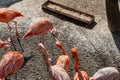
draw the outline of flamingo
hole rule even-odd
[[[56,38],[56,43],[57,47],[61,49],[62,53],[62,55],[61,55],[57,58],[56,65],[58,65],[62,67],[63,68],[68,72],[68,70],[70,66],[70,58],[66,53],[63,46],[62,46],[61,42],[59,42]]]
[[[43,43],[39,43],[38,45],[42,53],[44,54],[47,66],[49,72],[50,78],[52,80],[70,80],[68,73],[61,67],[59,65],[55,65],[51,66],[51,65],[48,58],[48,52],[44,46]]]
[[[17,22],[13,20],[18,17],[22,17],[23,15],[23,14],[16,10],[11,9],[7,8],[0,8],[0,22],[6,23],[9,30],[9,32],[10,36],[9,36],[12,42],[13,46],[14,46],[12,39],[12,34],[11,29],[12,31],[11,25],[10,27],[9,22],[14,22],[15,23],[15,27],[17,39],[22,50],[23,52],[23,49],[20,42],[19,37],[19,35],[17,27]],[[15,46],[14,49],[16,50]]]
[[[4,41],[0,39],[0,48],[7,47],[11,46],[10,45],[10,42],[6,41]]]
[[[79,64],[79,61],[77,53],[76,48],[72,48],[71,50],[72,54],[75,59],[75,62],[74,66],[75,72],[73,80],[89,80],[88,74],[84,71],[80,71],[78,68]]]
[[[104,68],[103,68],[97,71],[90,79],[91,80],[118,80],[119,74],[118,70],[114,67],[106,67]]]
[[[21,53],[14,51],[7,51],[2,57],[1,61],[0,62],[0,78],[1,80],[5,80],[5,78],[12,75],[13,74],[17,73],[17,72],[21,67],[23,65],[24,59]],[[17,80],[17,76],[16,79]]]
[[[49,19],[45,18],[38,18],[34,20],[33,20],[30,25],[30,27],[23,37],[23,39],[25,39],[30,36],[36,35],[40,35],[40,42],[42,42],[43,44],[44,40],[44,35],[49,31],[51,31],[51,34],[55,37],[59,36],[58,35],[58,33],[56,29],[53,25],[51,21]]]

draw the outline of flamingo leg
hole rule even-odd
[[[15,80],[19,80],[17,78],[17,72],[15,75]]]
[[[12,33],[11,29],[12,29],[9,24],[10,23],[7,23],[10,34],[9,37],[11,42],[13,46],[15,51],[16,51],[16,48],[12,39]]]
[[[23,53],[24,51],[22,47],[21,42],[19,38],[19,35],[17,26],[17,22],[16,21],[12,21],[15,23],[15,27],[17,39],[22,51]]]
[[[15,24],[16,36],[20,37],[19,36],[17,25],[17,22],[15,21],[13,21]]]
[[[44,44],[44,36],[40,36],[40,43]]]

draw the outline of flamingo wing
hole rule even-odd
[[[41,34],[41,35],[46,33],[51,29],[53,28],[52,23],[51,23],[47,21],[46,22],[46,18],[39,18],[35,20],[30,24],[30,28],[34,34]]]
[[[11,55],[4,55],[0,63],[0,78],[3,78],[7,76],[8,75],[7,72],[8,68],[11,66],[11,62],[10,62],[13,57],[12,53]]]
[[[65,55],[62,55],[58,57],[56,63],[56,65],[58,65],[65,69],[67,71],[68,71],[70,64],[70,60],[69,56]]]
[[[119,75],[119,74],[118,70],[114,67],[107,67],[100,69],[94,74],[92,78],[94,78],[96,80],[117,80],[117,79]]]
[[[53,65],[52,67],[51,65],[51,70],[53,79],[51,80],[70,80],[68,73],[61,67],[57,65]]]
[[[22,65],[24,61],[24,60],[22,56],[18,54],[18,58],[16,54],[14,55],[15,52],[9,51],[5,54],[4,54],[0,63],[0,78],[4,78],[8,76],[17,72],[18,70]]]

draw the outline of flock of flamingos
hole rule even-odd
[[[69,74],[68,73],[70,62],[70,58],[65,51],[63,46],[61,42],[57,39],[58,37],[58,33],[56,29],[53,25],[51,21],[49,19],[45,18],[39,18],[31,22],[30,26],[28,30],[23,37],[23,39],[25,39],[29,37],[29,36],[40,35],[40,43],[38,43],[38,46],[41,52],[44,56],[48,70],[49,76],[50,76],[50,80],[70,80]],[[72,48],[71,51],[71,52],[74,57],[75,62],[74,64],[74,68],[75,72],[74,76],[72,80],[117,80],[119,75],[119,74],[118,70],[114,67],[106,67],[99,70],[91,77],[89,77],[87,73],[84,71],[80,71],[82,70],[78,69],[79,63],[79,61],[77,53],[76,48]],[[14,46],[15,51],[8,51],[3,55],[1,60],[0,63],[0,80],[5,80],[5,79],[13,74],[16,74],[19,69],[20,69],[24,62],[24,58],[22,54],[16,50]],[[18,35],[17,22],[13,20],[18,17],[22,17],[23,15],[23,14],[16,10],[11,9],[7,8],[0,8],[0,22],[6,23],[9,30],[9,35],[10,33],[8,40],[5,41],[1,40],[0,41],[0,48],[9,47],[12,43],[14,47],[12,36],[12,32],[11,29],[12,29],[9,23],[12,22],[16,23],[15,24],[15,26],[17,41],[18,39],[20,46],[19,33]],[[56,45],[61,51],[62,54],[57,58],[56,63],[55,65],[51,65],[48,56],[48,52],[44,45],[44,35],[49,32],[51,33],[55,41]],[[21,45],[22,53],[24,51]],[[17,76],[16,75],[15,80],[17,80]]]

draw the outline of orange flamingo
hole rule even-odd
[[[53,65],[52,67],[48,59],[48,52],[42,43],[39,43],[38,45],[41,51],[45,56],[45,58],[47,66],[51,80],[70,80],[68,73],[61,67],[58,65]]]
[[[24,39],[30,36],[36,35],[40,35],[40,42],[42,42],[43,44],[44,40],[44,35],[49,31],[51,31],[51,34],[55,37],[59,36],[58,35],[58,33],[56,29],[53,25],[51,21],[49,19],[45,18],[39,18],[37,19],[36,19],[33,21],[32,22],[30,25],[30,27],[23,37],[23,39]]]
[[[56,38],[56,42],[57,48],[58,46],[61,50],[62,51],[62,55],[61,55],[57,58],[56,65],[58,65],[62,67],[63,68],[68,72],[68,70],[70,66],[70,58],[66,53],[61,43],[62,42],[59,42]]]
[[[103,68],[97,71],[90,79],[91,80],[118,80],[119,76],[119,74],[118,70],[114,67],[107,67]]]
[[[73,80],[89,80],[89,78],[86,72],[85,71],[81,71],[78,69],[79,63],[78,54],[77,56],[76,48],[72,48],[71,50],[72,54],[75,59],[75,63],[74,66],[75,72]]]
[[[1,61],[0,62],[0,78],[1,80],[5,80],[5,78],[13,74],[17,73],[17,72],[21,67],[23,65],[24,59],[21,53],[14,51],[8,51],[8,52],[4,54]],[[16,78],[17,80],[17,77]]]
[[[17,39],[22,50],[23,52],[23,49],[20,43],[18,31],[17,26],[17,22],[12,19],[15,19],[16,17],[20,17],[24,15],[16,10],[11,9],[7,8],[0,8],[0,22],[6,23],[8,26],[9,31],[10,35],[10,39],[11,39],[13,45],[14,45],[12,39],[12,34],[11,29],[12,29],[10,25],[9,24],[10,20],[11,21],[15,23],[15,27]],[[15,48],[14,46],[15,50],[17,49]]]
[[[0,38],[0,48],[7,47],[11,46],[10,45],[10,42],[6,41],[2,41]]]

